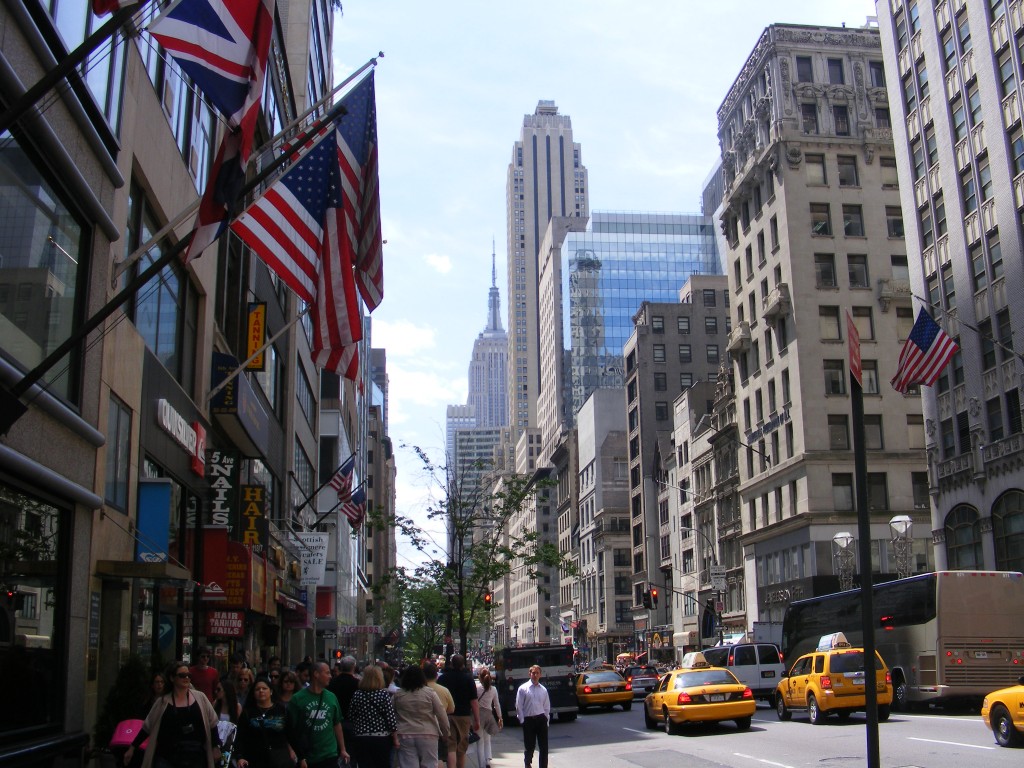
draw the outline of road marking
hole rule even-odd
[[[771,761],[740,753],[732,753],[738,757],[748,759],[762,764],[774,766],[781,768],[793,768],[786,764]]]
[[[622,729],[636,734],[643,735],[655,735],[650,733],[650,731],[646,730],[641,730],[629,728],[624,728]]]
[[[939,744],[988,750],[995,750],[996,748],[992,746],[984,746],[972,744],[948,741],[929,739],[914,737],[908,737],[908,740]]]

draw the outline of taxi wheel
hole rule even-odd
[[[791,719],[792,713],[786,705],[784,699],[781,695],[776,695],[776,702],[775,706],[777,715],[780,721],[787,721]]]
[[[630,711],[632,707],[632,702],[627,702],[622,704],[623,711]]]
[[[749,729],[751,725],[752,719],[751,717],[743,717],[735,720],[736,725],[738,730],[745,730]]]
[[[891,709],[889,705],[878,705],[878,720],[883,723],[889,719]]]
[[[1017,745],[1021,740],[1020,734],[1016,731],[1009,712],[1003,705],[997,705],[991,710],[990,720],[992,727],[995,740],[1000,746],[1007,747],[1011,747]]]
[[[807,704],[809,720],[814,725],[819,725],[824,723],[825,715],[820,709],[817,700],[813,694],[809,694]]]
[[[673,723],[666,707],[663,711],[663,718],[665,726],[665,730],[668,735],[674,735],[678,733],[680,729],[677,725]]]
[[[658,721],[651,717],[648,711],[646,706],[644,706],[644,715],[645,725],[647,729],[653,730],[658,727]]]

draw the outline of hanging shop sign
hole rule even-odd
[[[190,470],[202,478],[205,474],[206,430],[197,420],[189,424],[166,399],[161,398],[157,402],[157,424],[180,445],[186,450],[190,457]]]

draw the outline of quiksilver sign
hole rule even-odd
[[[205,473],[206,432],[200,423],[194,422],[190,425],[174,408],[167,400],[160,398],[157,403],[157,421],[159,426],[187,451],[191,458],[191,470],[202,477]]]

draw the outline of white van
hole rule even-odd
[[[780,651],[776,645],[769,643],[742,643],[705,649],[703,653],[707,661],[713,666],[727,668],[744,684],[750,687],[755,697],[766,701],[773,706],[776,687],[785,670]]]

